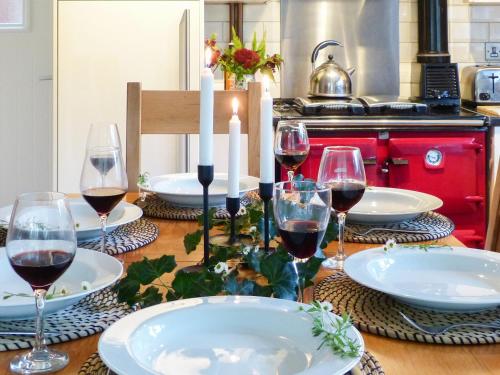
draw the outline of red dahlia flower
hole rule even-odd
[[[255,51],[244,48],[243,48],[236,50],[234,53],[234,57],[235,61],[242,65],[245,69],[249,69],[253,67],[260,61],[260,57]]]

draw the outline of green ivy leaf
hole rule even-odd
[[[203,231],[201,230],[194,231],[196,232],[186,234],[184,238],[184,246],[187,254],[188,254],[195,250],[198,245],[201,241],[203,235]]]
[[[160,293],[158,288],[153,286],[149,286],[144,292],[140,294],[139,298],[139,302],[142,308],[143,307],[147,307],[151,306],[156,305],[162,302],[162,294]]]
[[[278,298],[294,300],[296,297],[296,290],[298,278],[293,265],[288,254],[285,256],[284,252],[278,249],[264,258],[261,262],[260,266],[262,275],[266,277],[270,286],[272,287],[274,296]]]
[[[175,295],[177,299],[182,298],[193,298],[197,297],[218,295],[222,292],[223,282],[221,277],[203,268],[201,271],[195,272],[191,272],[179,271],[176,275],[172,283],[172,287],[175,291]]]
[[[140,284],[137,280],[130,278],[128,276],[123,279],[113,288],[117,293],[117,298],[119,303],[125,302],[130,305],[133,305],[136,301],[136,295],[140,289]]]
[[[308,287],[314,285],[313,280],[320,268],[324,258],[319,258],[314,256],[303,263],[297,263],[297,268],[299,273],[304,281],[304,287]]]
[[[145,285],[149,284],[156,279],[160,278],[163,274],[171,272],[175,269],[176,266],[175,257],[171,255],[163,255],[162,257],[155,259],[150,259],[145,256],[142,261],[133,263],[130,265],[127,271],[127,278],[129,278],[138,281],[140,284]]]
[[[231,295],[253,295],[254,288],[256,284],[255,281],[245,279],[241,281],[238,281],[236,276],[237,275],[233,274],[228,277],[224,284],[224,291]]]
[[[216,207],[210,207],[208,213],[208,228],[211,229],[213,228],[214,224],[215,216],[217,209]],[[201,227],[203,227],[203,214],[199,214],[197,218],[198,225]]]

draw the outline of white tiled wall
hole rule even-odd
[[[459,63],[460,68],[477,63],[485,63],[485,41],[500,41],[500,5],[470,5],[467,0],[448,0],[449,20],[449,50],[452,56],[451,61]],[[417,43],[418,34],[417,27],[417,0],[400,0],[400,88],[402,96],[418,95],[419,84],[420,65],[416,63]],[[247,43],[251,38],[254,30],[259,38],[265,30],[267,35],[269,53],[279,52],[280,30],[279,0],[270,0],[265,4],[249,4],[244,6],[244,37]],[[212,32],[218,33],[218,39],[225,45],[230,39],[228,28],[229,15],[227,5],[205,5],[205,33],[208,37]],[[279,83],[274,88],[274,96],[279,96]]]

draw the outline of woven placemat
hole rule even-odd
[[[473,313],[446,313],[414,308],[398,301],[386,294],[365,287],[353,281],[344,272],[338,272],[320,282],[314,289],[314,300],[327,301],[333,304],[333,312],[339,315],[349,313],[354,324],[359,330],[397,339],[427,343],[464,345],[465,344],[489,344],[500,343],[500,330],[472,328],[464,328],[454,329],[440,335],[429,335],[415,329],[403,320],[399,314],[399,310],[419,323],[426,325],[444,325],[469,321],[486,323],[498,319],[500,315],[500,308]]]
[[[112,371],[108,371],[108,369],[101,359],[98,353],[94,353],[87,359],[79,370],[78,375],[111,375],[116,374]],[[385,374],[380,364],[374,356],[370,352],[365,352],[362,357],[360,363],[358,365],[362,375],[385,375]],[[351,372],[347,373],[351,375]]]
[[[385,230],[373,231],[368,234],[363,236],[354,234],[348,230],[345,231],[345,241],[359,243],[376,243],[383,244],[389,239],[393,238],[399,243],[404,243],[426,241],[434,240],[449,236],[455,227],[452,221],[446,217],[436,212],[431,211],[420,215],[414,219],[403,222],[383,225],[379,224],[370,225],[366,224],[347,223],[347,227],[358,233],[362,233],[372,228],[382,228],[404,230],[413,230],[426,231],[429,233],[411,233],[387,231]]]
[[[144,201],[137,200],[133,203],[141,207],[145,216],[162,219],[185,220],[196,220],[203,212],[202,208],[197,208],[181,207],[175,206],[159,197],[155,194],[148,194]],[[241,208],[237,215],[237,216],[244,215],[246,211],[245,207],[255,201],[260,199],[257,192],[250,192],[241,198]],[[225,208],[226,207],[218,207],[214,216],[218,219],[229,219],[229,214]]]
[[[156,240],[159,234],[159,229],[157,225],[146,219],[142,218],[130,223],[120,226],[106,235],[105,252],[109,255],[116,255],[128,252],[144,246]],[[78,247],[93,250],[100,251],[101,247],[101,238],[97,238],[87,241],[78,242]],[[5,246],[6,230],[0,229],[0,247]]]
[[[133,222],[120,226],[106,236],[105,251],[108,255],[116,255],[128,252],[144,246],[156,240],[159,234],[159,227],[148,219],[141,218]],[[100,251],[101,245],[100,237],[89,241],[79,242],[77,247]]]
[[[44,326],[46,331],[56,331],[62,333],[57,336],[46,336],[46,341],[48,345],[75,340],[102,332],[113,323],[131,312],[130,307],[124,303],[118,304],[116,294],[109,287],[101,291],[91,294],[76,304],[65,309],[46,316]],[[0,336],[0,351],[5,351],[31,348],[34,342],[33,338],[26,337]],[[22,320],[0,321],[0,331],[14,331],[18,330],[35,331],[35,324],[34,319]]]

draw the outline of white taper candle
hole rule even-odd
[[[269,91],[269,80],[267,76],[263,76],[262,82],[263,88],[263,93],[260,104],[261,108],[260,119],[261,128],[260,151],[260,183],[273,183],[275,175],[274,168],[274,152],[273,145],[274,141],[273,120],[273,100]]]
[[[199,164],[204,166],[213,165],[213,128],[214,106],[214,76],[210,67],[212,52],[210,48],[205,49],[205,62],[206,66],[201,73],[200,94],[200,127],[199,150]]]
[[[233,115],[229,123],[229,146],[228,179],[228,198],[235,198],[239,197],[240,160],[240,144],[241,122],[237,114],[239,103],[236,97],[232,100]]]

